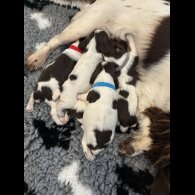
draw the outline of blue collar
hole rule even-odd
[[[92,87],[92,88],[97,87],[106,87],[110,88],[114,90],[116,90],[115,86],[112,84],[105,82],[97,82],[93,84]]]

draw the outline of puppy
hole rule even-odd
[[[30,97],[30,99],[26,108],[26,111],[31,112],[33,111],[33,107],[34,103],[35,102],[39,103],[44,101],[45,102],[50,106],[51,106],[51,115],[53,119],[58,125],[62,125],[62,123],[59,119],[56,112],[57,99],[59,98],[61,91],[62,84],[63,84],[65,80],[67,80],[68,76],[73,69],[76,63],[80,57],[81,55],[81,49],[78,47],[82,46],[82,41],[76,41],[76,42],[69,46],[69,48],[65,50],[62,54],[58,56],[56,60],[47,66],[42,72],[38,80],[38,82],[34,88],[34,90]],[[68,114],[65,118],[66,122],[68,119]]]
[[[136,116],[137,104],[137,97],[135,89],[135,81],[138,75],[137,71],[135,69],[136,64],[137,66],[138,58],[137,51],[136,49],[134,37],[132,35],[128,34],[126,38],[127,43],[123,41],[118,41],[118,49],[120,49],[123,54],[120,58],[108,57],[104,56],[104,60],[108,62],[112,62],[116,64],[116,74],[118,77],[118,83],[119,87],[117,90],[118,97],[117,99],[118,121],[118,126],[122,132],[126,132],[129,128],[135,128],[137,124]]]
[[[75,104],[77,100],[77,94],[84,93],[86,93],[91,87],[92,82],[90,81],[92,74],[97,66],[103,59],[103,55],[106,56],[110,57],[115,56],[119,59],[121,57],[122,53],[119,49],[116,43],[116,40],[112,39],[110,39],[106,32],[101,30],[97,30],[89,36],[86,40],[85,42],[86,46],[86,48],[70,75],[68,80],[63,84],[63,88],[62,92],[60,96],[60,100],[57,106],[57,112],[61,121],[64,122],[64,119],[66,115],[66,110],[69,109],[73,109]],[[110,49],[109,45],[113,45],[110,47],[115,49],[111,50]]]
[[[103,62],[98,65],[102,70],[95,80],[91,90],[87,93],[78,95],[77,99],[81,100],[86,101],[87,105],[83,115],[83,123],[82,127],[84,131],[82,140],[82,144],[83,150],[85,155],[88,160],[94,160],[95,156],[103,150],[108,144],[112,142],[114,135],[117,122],[117,111],[116,106],[114,102],[116,102],[116,95],[115,84],[113,76],[115,75],[115,63]]]

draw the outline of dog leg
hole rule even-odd
[[[130,116],[132,120],[131,121],[130,127],[133,128],[135,128],[137,125],[136,113],[137,111],[137,96],[135,87],[133,85],[129,85],[131,86],[128,86],[129,90],[128,103],[129,108],[128,109],[130,113]]]
[[[26,109],[27,112],[32,112],[33,111],[34,101],[33,92],[31,95],[28,103]]]
[[[150,150],[151,144],[152,144],[152,140],[150,137],[150,123],[151,123],[149,118],[143,114],[140,114],[139,118],[138,116],[139,124],[139,128],[136,132],[132,132],[132,135],[120,143],[119,146],[118,151],[119,155],[129,155],[134,156],[144,152]]]
[[[51,52],[55,49],[61,45],[75,41],[79,39],[80,38],[85,37],[88,35],[100,26],[106,19],[103,14],[99,13],[104,11],[99,9],[98,13],[96,9],[97,8],[91,7],[93,5],[90,5],[91,9],[83,10],[84,12],[81,16],[76,19],[71,23],[59,34],[55,36],[51,39],[49,41],[46,45],[36,52],[31,55],[27,58],[27,67],[31,70],[40,68],[44,63]]]
[[[56,108],[57,104],[57,102],[51,101],[50,101],[51,110],[50,115],[51,113],[52,118],[57,125],[63,125],[63,122],[61,122],[57,114]]]

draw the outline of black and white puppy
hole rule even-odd
[[[46,102],[50,107],[51,105],[51,115],[56,124],[61,125],[63,124],[59,119],[56,112],[56,107],[61,91],[62,85],[67,79],[81,55],[81,53],[82,41],[77,41],[71,45],[58,56],[56,60],[47,66],[42,72],[38,80],[38,82],[34,88],[34,90],[30,97],[30,99],[26,108],[26,111],[31,112],[33,111],[33,108],[34,102],[40,103],[41,102]],[[68,121],[68,115],[66,115],[66,121]]]
[[[83,116],[83,123],[82,127],[84,132],[82,140],[82,144],[83,150],[85,155],[88,160],[94,160],[95,156],[101,152],[109,143],[111,143],[114,137],[116,125],[117,125],[117,106],[112,104],[116,102],[117,96],[116,89],[115,76],[115,70],[116,64],[107,62],[103,62],[98,65],[96,70],[101,71],[95,79],[94,77],[94,73],[90,81],[94,80],[94,82],[91,89],[87,93],[78,95],[77,98],[86,102],[87,104]]]
[[[57,112],[61,121],[62,121],[63,123],[66,118],[67,117],[63,117],[67,115],[65,111],[68,109],[74,109],[74,105],[76,104],[77,100],[77,94],[84,93],[88,92],[88,91],[93,83],[90,82],[90,79],[94,71],[99,63],[103,61],[103,56],[113,57],[117,56],[116,57],[120,58],[122,54],[120,49],[118,49],[117,44],[116,44],[114,39],[109,38],[108,34],[104,31],[98,29],[87,38],[85,42],[86,42],[86,48],[81,57],[75,66],[73,70],[70,75],[68,80],[64,82],[62,92],[60,96],[60,100],[57,106]],[[114,49],[112,51],[110,47]]]
[[[127,42],[129,46],[127,51],[126,49],[124,54],[120,59],[108,58],[105,57],[105,61],[112,61],[119,65],[116,70],[119,70],[118,74],[119,89],[117,89],[118,97],[117,103],[118,117],[118,124],[122,132],[126,132],[129,128],[134,129],[137,125],[137,120],[136,116],[137,108],[137,96],[135,86],[135,80],[137,79],[138,75],[138,74],[135,68],[138,62],[138,57],[134,39],[132,35],[128,34],[126,37]]]

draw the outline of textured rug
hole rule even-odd
[[[49,195],[129,195],[145,195],[149,194],[148,186],[152,183],[153,179],[154,171],[149,162],[143,154],[135,157],[122,158],[117,155],[117,144],[128,135],[117,133],[112,144],[111,144],[91,162],[86,159],[82,151],[81,144],[81,140],[83,132],[78,123],[72,119],[68,124],[62,127],[54,124],[49,114],[51,109],[44,103],[40,104],[35,104],[34,110],[31,114],[24,111],[24,194]],[[29,53],[39,48],[54,35],[62,30],[70,22],[70,18],[75,14],[77,10],[44,1],[30,1],[25,1],[24,10],[24,61]],[[33,88],[39,76],[41,71],[30,72],[24,68],[24,110]],[[66,46],[66,44],[52,53],[47,60],[46,65],[54,60]]]

